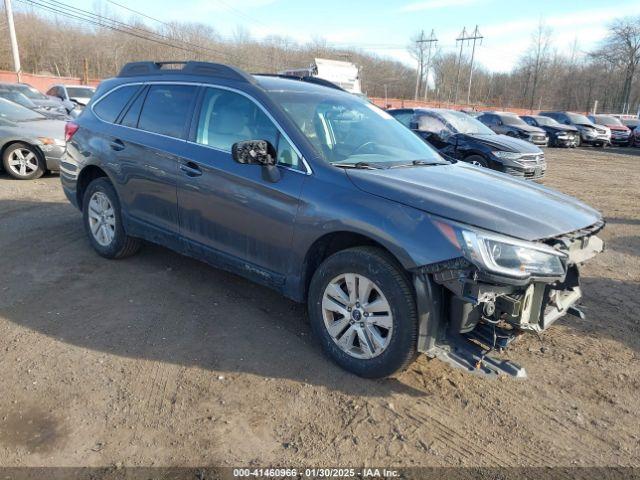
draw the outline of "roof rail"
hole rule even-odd
[[[264,76],[281,78],[297,80],[315,84],[343,91],[347,91],[343,89],[343,88],[336,84],[327,80],[318,77],[308,76],[302,76],[282,74],[256,73],[255,76]]]
[[[173,61],[161,62],[144,61],[140,62],[131,62],[124,65],[118,75],[118,77],[129,77],[153,75],[183,75],[210,76],[224,79],[240,81],[248,83],[255,83],[254,78],[242,70],[232,66],[218,63],[191,61]],[[183,68],[176,68],[181,65]]]

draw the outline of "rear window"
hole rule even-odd
[[[138,128],[147,131],[177,138],[183,137],[192,100],[196,91],[196,86],[178,85],[152,85],[147,94],[138,123]]]
[[[141,85],[129,85],[113,90],[100,100],[93,108],[94,113],[102,120],[112,123],[116,120],[122,110],[129,101],[138,90]]]

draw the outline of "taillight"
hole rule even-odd
[[[79,127],[80,126],[75,123],[71,121],[65,124],[65,141],[68,142],[72,139],[73,135],[78,131]]]

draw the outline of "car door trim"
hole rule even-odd
[[[118,85],[101,95],[96,101],[92,103],[90,108],[94,116],[100,121],[104,123],[163,137],[172,139],[226,153],[232,153],[228,150],[222,149],[194,142],[184,138],[178,138],[171,136],[114,123],[104,120],[94,111],[94,107],[108,95],[120,88],[127,86],[138,85],[154,85],[158,84],[171,85],[187,85],[206,88],[216,88],[237,93],[247,98],[260,108],[276,127],[281,135],[288,141],[300,158],[305,168],[304,170],[297,169],[284,165],[277,165],[281,168],[305,175],[311,175],[313,171],[304,156],[279,123],[263,105],[251,95],[241,90],[231,87],[216,84],[174,81],[150,81],[146,82],[129,82]]]

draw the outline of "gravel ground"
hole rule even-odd
[[[260,286],[155,246],[145,246],[139,255],[123,261],[106,261],[93,253],[84,235],[79,214],[65,201],[56,175],[25,183],[0,176],[0,466],[218,465],[247,466],[381,466],[571,466],[640,465],[640,364],[639,360],[640,260],[640,154],[630,149],[548,150],[549,170],[544,183],[578,197],[601,210],[609,223],[603,234],[608,250],[583,268],[586,321],[565,317],[540,337],[523,338],[507,353],[509,358],[527,367],[529,380],[484,380],[422,357],[397,379],[379,381],[363,380],[343,372],[322,356],[311,335],[301,307]]]

